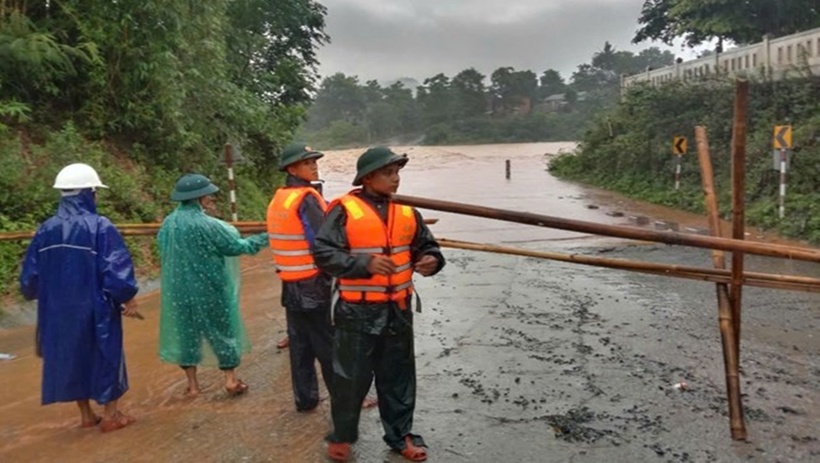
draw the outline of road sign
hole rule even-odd
[[[788,125],[783,125],[781,126],[775,126],[774,130],[773,143],[774,148],[778,150],[783,149],[792,149],[792,126]]]
[[[773,150],[773,169],[779,171],[781,170],[781,161],[785,161],[785,170],[787,171],[791,170],[790,167],[790,163],[792,155],[792,152],[788,150]]]
[[[674,154],[679,155],[684,155],[687,151],[687,138],[685,137],[677,136],[673,138],[673,150]]]

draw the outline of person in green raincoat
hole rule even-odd
[[[158,235],[161,264],[161,306],[159,354],[162,361],[179,365],[185,371],[188,381],[187,396],[196,396],[200,391],[197,375],[197,365],[216,363],[225,374],[225,390],[233,396],[247,392],[248,386],[236,377],[235,370],[240,364],[242,354],[250,352],[250,344],[239,310],[239,272],[237,255],[254,254],[268,246],[267,236],[263,233],[243,239],[235,227],[204,212],[213,205],[213,194],[219,190],[207,177],[197,174],[186,174],[178,180],[170,199],[181,203],[163,222]]]

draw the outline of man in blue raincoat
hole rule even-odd
[[[20,278],[21,290],[26,299],[38,299],[37,350],[43,359],[42,404],[76,401],[81,413],[81,427],[91,428],[99,424],[102,433],[120,429],[134,422],[134,418],[119,411],[117,401],[128,389],[123,346],[122,316],[140,317],[134,297],[138,291],[131,257],[119,233],[110,221],[96,212],[95,188],[106,188],[93,168],[85,164],[72,164],[62,169],[56,177],[54,188],[61,190],[62,197],[56,214],[41,224],[27,250]],[[90,407],[91,399],[104,406],[104,417],[98,417]]]

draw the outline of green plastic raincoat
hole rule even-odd
[[[250,352],[250,342],[239,311],[239,269],[237,255],[254,254],[268,246],[266,233],[243,239],[236,228],[225,222],[206,215],[196,200],[185,201],[163,221],[158,237],[161,260],[161,283],[160,360],[185,367],[216,364],[222,369],[232,369],[239,365],[242,354]]]

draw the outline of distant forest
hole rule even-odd
[[[440,73],[426,79],[413,88],[414,79],[401,79],[385,87],[373,79],[362,84],[358,77],[337,73],[322,81],[299,136],[322,148],[334,148],[381,143],[413,143],[436,144],[498,142],[520,142],[550,140],[578,140],[594,114],[611,107],[617,102],[621,76],[673,64],[674,54],[652,46],[636,54],[626,51],[618,51],[607,41],[601,50],[595,53],[589,63],[579,65],[568,81],[555,69],[547,69],[539,75],[531,70],[517,70],[512,67],[499,67],[488,77],[473,68],[466,69],[451,77]]]

